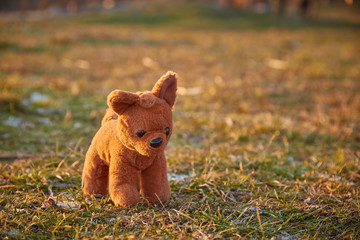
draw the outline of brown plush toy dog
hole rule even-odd
[[[158,80],[151,92],[144,92],[132,93],[119,90],[115,90],[108,95],[107,103],[109,107],[102,121],[102,125],[94,137],[86,155],[82,177],[83,192],[87,195],[106,195],[109,191],[111,199],[116,206],[126,207],[136,205],[139,201],[139,190],[150,203],[155,203],[160,201],[164,203],[170,199],[170,188],[167,176],[167,168],[164,150],[171,136],[173,127],[172,116],[172,109],[175,102],[177,85],[177,75],[170,71]]]

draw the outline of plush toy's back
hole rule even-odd
[[[116,120],[117,118],[117,117],[116,113],[109,108],[106,111],[106,112],[102,120],[101,125],[102,126],[107,122],[112,120]]]

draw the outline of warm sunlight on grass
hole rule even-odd
[[[163,6],[152,5],[148,8],[138,8],[101,13],[89,13],[31,21],[0,18],[0,238],[119,238],[219,238],[310,239],[315,238],[360,239],[360,233],[360,44],[360,22],[319,18],[305,20],[237,11],[233,9],[217,9],[201,4],[175,4]],[[136,207],[128,209],[116,209],[109,199],[84,199],[81,189],[81,175],[85,153],[106,109],[106,96],[112,90],[118,88],[129,91],[149,90],[160,75],[169,70],[177,72],[180,77],[177,102],[174,113],[174,134],[166,150],[172,193],[171,201],[165,205],[148,206],[144,200]]]

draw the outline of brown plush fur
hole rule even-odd
[[[108,109],[103,119],[101,127],[94,137],[86,155],[82,179],[83,190],[86,195],[105,195],[109,192],[111,199],[116,206],[127,207],[137,204],[139,200],[139,190],[150,203],[155,203],[160,201],[164,203],[170,199],[170,188],[167,176],[167,168],[164,150],[171,136],[173,127],[172,118],[172,109],[176,99],[177,77],[174,72],[169,72],[158,80],[151,92],[132,93],[119,90],[115,90],[108,95]],[[139,130],[145,131],[144,135],[139,134]]]

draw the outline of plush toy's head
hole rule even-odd
[[[118,124],[120,141],[128,148],[138,152],[142,155],[150,157],[156,155],[164,150],[171,136],[173,127],[172,120],[172,109],[175,102],[177,85],[177,78],[176,74],[172,72],[168,72],[157,81],[151,92],[146,92],[132,93],[119,90],[115,90],[108,95],[108,105],[118,116]]]

